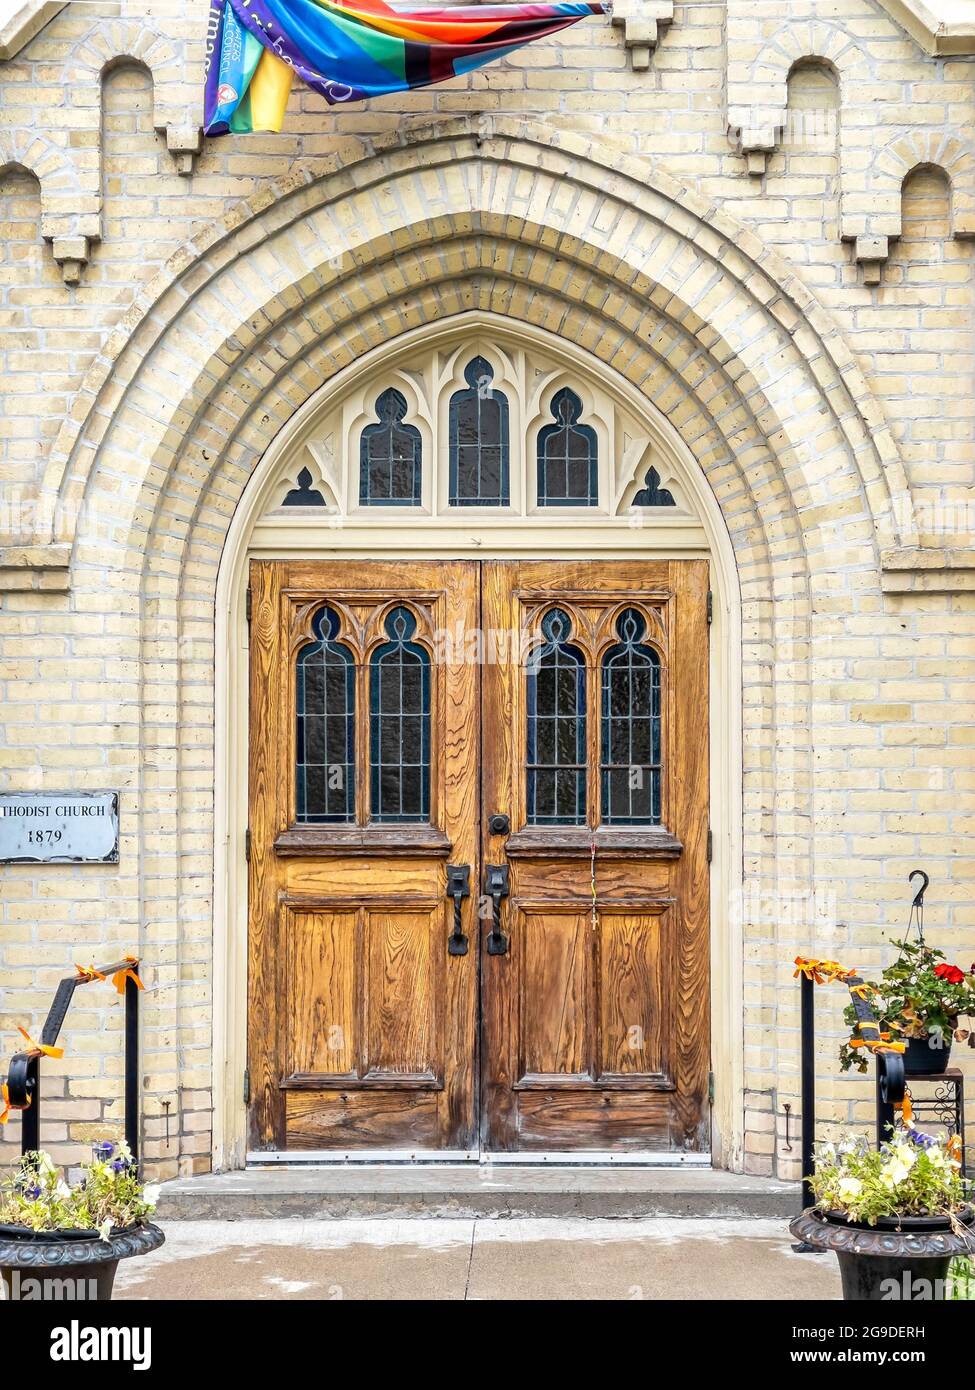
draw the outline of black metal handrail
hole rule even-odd
[[[55,1045],[76,990],[81,986],[125,972],[124,985],[125,1016],[124,1027],[124,1133],[134,1162],[138,1163],[139,1120],[138,1087],[138,1020],[140,987],[135,976],[140,961],[135,957],[128,957],[122,960],[84,970],[79,967],[76,974],[60,981],[41,1033],[40,1043],[47,1048]],[[22,1112],[21,1152],[25,1154],[39,1149],[41,1101],[40,1064],[43,1054],[32,1049],[14,1054],[9,1064],[6,1092],[9,1106]]]

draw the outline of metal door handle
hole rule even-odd
[[[453,899],[453,930],[448,939],[448,954],[458,956],[467,954],[469,947],[468,939],[462,929],[462,899],[470,896],[470,865],[447,865],[446,897]]]
[[[492,929],[487,938],[487,950],[490,955],[499,955],[507,953],[509,944],[508,938],[501,930],[501,901],[510,893],[510,869],[508,864],[498,865],[487,864],[485,875],[485,893],[492,898]]]

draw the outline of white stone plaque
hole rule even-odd
[[[23,792],[0,794],[0,863],[117,863],[119,831],[117,792]]]

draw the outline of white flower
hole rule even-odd
[[[37,1158],[37,1168],[39,1172],[48,1175],[54,1175],[57,1171],[56,1167],[48,1154],[44,1151],[39,1151]]]
[[[62,1179],[58,1179],[55,1189],[56,1195],[63,1199],[71,1197],[72,1190],[68,1184]]]
[[[909,1155],[910,1161],[907,1161],[907,1157],[897,1153],[885,1167],[882,1175],[885,1185],[897,1186],[908,1178],[914,1161],[914,1155]]]
[[[844,1200],[851,1201],[857,1197],[862,1191],[862,1183],[858,1178],[851,1176],[847,1176],[840,1179],[838,1186],[839,1193]]]
[[[110,1233],[114,1225],[112,1218],[107,1218],[99,1228],[99,1235],[101,1240],[105,1241],[109,1240]]]
[[[158,1202],[160,1191],[160,1184],[149,1184],[144,1187],[143,1192],[143,1199],[146,1204],[154,1208]]]

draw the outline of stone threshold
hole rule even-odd
[[[161,1220],[304,1218],[582,1217],[623,1219],[659,1216],[716,1219],[790,1217],[800,1210],[800,1184],[704,1168],[596,1167],[544,1167],[535,1165],[447,1164],[354,1165],[299,1166],[270,1165],[173,1180],[162,1185],[157,1213]]]

